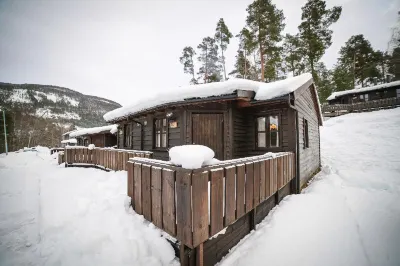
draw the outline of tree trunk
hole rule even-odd
[[[246,79],[247,69],[247,67],[246,60],[247,62],[246,57],[246,50],[244,50],[244,74],[243,78]]]
[[[224,76],[224,80],[226,80],[226,73],[225,64],[225,60],[223,52],[223,49],[221,48],[222,57],[223,65]]]
[[[207,72],[208,68],[207,70],[208,62],[208,48],[207,46],[206,53],[205,68],[205,72],[204,83],[207,83]]]
[[[192,76],[193,80],[195,80],[194,69],[193,56],[191,56],[192,71]]]
[[[262,45],[260,42],[260,51],[261,67],[260,65],[261,69],[261,82],[265,82],[264,79],[264,57],[262,49]]]
[[[256,76],[255,75],[255,80],[258,81],[258,74],[257,69],[256,58],[256,54],[255,50],[253,54],[254,60],[254,64]]]

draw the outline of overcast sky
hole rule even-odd
[[[0,82],[48,84],[67,87],[88,94],[104,97],[125,104],[132,102],[137,95],[165,90],[172,86],[187,85],[190,77],[183,73],[182,66],[179,61],[183,47],[189,45],[196,48],[204,37],[214,35],[216,24],[221,16],[235,36],[245,24],[246,8],[253,0],[165,0],[97,1],[93,0],[69,1],[42,1],[28,0],[14,1],[0,0]],[[334,27],[333,44],[322,58],[329,68],[336,62],[338,50],[351,35],[362,34],[370,41],[375,49],[386,50],[391,34],[391,28],[397,20],[397,13],[400,9],[400,0],[327,0],[327,6],[342,5],[343,9],[339,22]],[[301,8],[307,0],[272,0],[279,8],[284,10],[286,26],[285,32],[296,33],[301,14]],[[226,53],[227,71],[232,69],[237,48],[237,40],[232,40]]]

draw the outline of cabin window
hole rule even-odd
[[[303,148],[306,149],[304,148],[309,148],[309,131],[308,122],[307,120],[303,118]]]
[[[165,118],[161,119],[156,119],[154,123],[155,133],[155,148],[166,148],[167,146],[167,119]]]
[[[279,117],[276,115],[270,115],[272,116],[262,117],[258,117],[257,120],[256,124],[257,130],[257,148],[266,148],[279,147]]]
[[[363,100],[364,99],[364,95],[360,95],[360,99]]]
[[[398,98],[400,98],[400,88],[398,89],[396,89],[397,97]]]
[[[370,95],[366,94],[364,96],[365,101],[368,101],[369,100],[369,96]]]

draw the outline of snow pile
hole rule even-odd
[[[58,165],[47,149],[38,148],[39,153],[11,153],[7,156],[0,156],[0,265],[74,265],[78,266],[89,265],[105,266],[116,265],[126,266],[137,265],[155,266],[166,265],[179,265],[174,260],[174,251],[172,247],[161,235],[161,231],[151,224],[144,220],[143,216],[136,214],[129,205],[129,200],[126,194],[127,188],[126,171],[108,172],[95,169],[77,168],[67,168]]]
[[[76,144],[77,143],[77,139],[73,138],[65,140],[63,140],[60,142],[64,144],[67,143]]]
[[[353,89],[344,91],[335,92],[330,95],[327,99],[328,100],[332,100],[338,97],[349,94],[356,93],[368,92],[371,91],[376,90],[393,87],[396,86],[400,86],[400,81],[396,81],[388,83],[367,87],[357,89]]]
[[[89,144],[88,147],[89,150],[91,150],[95,149],[95,145],[93,144]]]
[[[183,145],[181,146],[176,146],[170,149],[169,152],[170,161],[172,164],[181,166],[183,168],[190,169],[194,169],[201,168],[204,162],[212,160],[215,154],[213,150],[208,147],[201,145]]]
[[[302,194],[287,196],[264,220],[253,233],[241,241],[223,260],[220,265],[266,265],[300,265],[349,266],[360,265],[398,266],[400,261],[400,177],[400,149],[393,148],[395,144],[400,143],[400,108],[366,113],[351,114],[329,119],[321,129],[321,151],[323,168],[310,185]]]
[[[311,74],[306,73],[301,75],[283,80],[269,83],[258,82],[244,79],[229,79],[228,81],[195,85],[173,88],[167,90],[163,93],[149,97],[135,97],[135,101],[133,104],[116,109],[107,113],[103,116],[106,121],[110,121],[136,113],[147,109],[165,104],[182,101],[192,98],[205,98],[213,96],[217,96],[231,94],[238,90],[254,91],[256,93],[255,98],[257,100],[266,100],[285,95],[295,90],[312,79]]]
[[[70,133],[70,137],[77,137],[85,135],[98,134],[98,133],[109,132],[113,134],[118,131],[117,130],[118,125],[114,124],[116,125],[110,125],[99,127],[87,128],[74,131]]]

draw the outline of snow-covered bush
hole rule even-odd
[[[182,168],[191,169],[201,168],[206,161],[210,161],[213,159],[215,154],[213,150],[208,147],[201,145],[183,145],[181,146],[175,146],[169,150],[169,154],[170,160],[172,164],[181,166]]]
[[[95,145],[93,144],[89,144],[88,147],[89,150],[93,150],[95,147]]]

